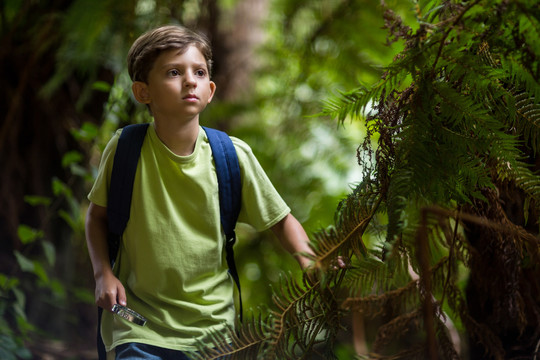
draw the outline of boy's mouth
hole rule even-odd
[[[194,94],[189,94],[185,96],[184,95],[183,99],[188,100],[196,100],[199,98]]]

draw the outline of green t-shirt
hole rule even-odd
[[[102,336],[108,352],[122,343],[137,342],[178,350],[196,350],[197,341],[202,341],[209,332],[234,326],[235,313],[232,283],[225,258],[224,239],[220,222],[218,188],[211,148],[204,130],[200,129],[193,154],[184,157],[175,155],[162,143],[151,125],[144,141],[134,183],[130,218],[124,233],[114,271],[126,289],[128,306],[149,319],[144,327],[132,324],[108,312],[102,314]],[[260,231],[270,228],[286,216],[290,211],[269,180],[247,144],[236,138],[232,138],[240,163],[242,183],[242,206],[238,221],[249,224]],[[88,198],[97,205],[105,207],[116,146],[121,129],[108,144],[103,154],[97,178]]]

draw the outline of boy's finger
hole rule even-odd
[[[108,311],[111,311],[112,307],[114,304],[114,303],[113,299],[108,298],[104,298],[102,299],[98,299],[96,302],[97,305],[102,308]]]
[[[127,300],[125,290],[123,286],[124,285],[119,284],[117,292],[117,300],[120,305],[125,306],[127,305]]]

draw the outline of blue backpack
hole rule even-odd
[[[114,159],[107,205],[109,258],[112,266],[118,253],[120,240],[129,219],[133,184],[141,149],[149,124],[135,124],[124,127],[119,138]],[[209,140],[214,160],[218,182],[221,224],[226,237],[226,258],[230,273],[238,287],[240,320],[243,313],[239,278],[234,260],[233,246],[236,240],[235,227],[241,207],[241,184],[240,169],[235,148],[231,140],[227,134],[219,130],[203,127]],[[100,331],[101,315],[103,309],[98,308],[98,333],[97,340],[99,360],[106,359],[106,354]]]

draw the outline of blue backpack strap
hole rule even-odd
[[[241,206],[241,181],[240,168],[235,148],[229,136],[224,132],[214,129],[203,127],[207,135],[212,151],[218,180],[221,222],[226,238],[226,258],[230,273],[234,280],[238,289],[239,296],[240,318],[242,322],[243,311],[240,282],[234,258],[234,254],[233,247],[236,241],[235,227],[239,214]]]
[[[134,180],[141,149],[149,124],[145,123],[143,124],[134,124],[124,127],[119,138],[114,158],[113,166],[108,195],[107,213],[109,234],[109,255],[111,264],[113,264],[119,248],[119,242],[129,220],[133,187]]]
[[[110,185],[108,193],[107,214],[108,224],[108,236],[109,258],[112,266],[116,258],[119,248],[120,240],[129,219],[133,186],[136,171],[141,149],[149,124],[135,124],[124,127],[119,138],[114,158],[113,166]],[[102,339],[100,330],[101,320],[103,309],[98,307],[97,347],[99,360],[106,360],[106,351]]]

